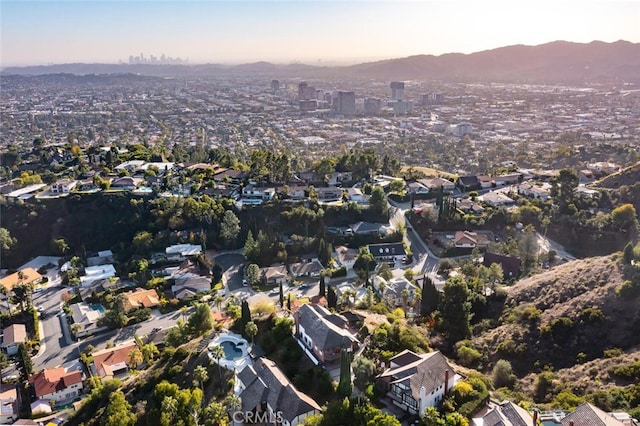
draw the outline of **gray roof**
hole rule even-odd
[[[606,413],[600,409],[588,403],[584,403],[576,408],[573,412],[564,417],[561,421],[562,426],[569,426],[572,421],[574,426],[623,426],[624,424],[612,416]]]
[[[386,370],[377,377],[389,377],[392,383],[404,383],[410,387],[413,398],[419,401],[420,395],[420,388],[423,386],[428,394],[435,390],[444,383],[446,371],[449,371],[450,379],[455,373],[453,369],[448,363],[446,359],[441,353],[437,351],[424,354],[416,354],[409,350],[405,350],[394,357],[390,358],[390,363],[398,365]]]
[[[304,329],[306,333],[320,350],[324,350],[337,347],[350,347],[352,342],[358,342],[349,330],[342,328],[347,323],[346,319],[334,314],[319,305],[313,304],[303,304],[299,309],[297,313],[298,322]]]
[[[483,426],[534,426],[533,419],[529,413],[523,408],[510,401],[505,401],[491,410],[482,418],[483,422]]]
[[[325,268],[322,265],[318,260],[315,260],[311,262],[304,262],[292,264],[290,266],[290,270],[292,275],[297,277],[298,276],[319,272]]]
[[[290,422],[297,417],[307,413],[321,410],[320,406],[309,396],[297,390],[273,361],[265,358],[259,358],[252,365],[245,368],[237,375],[246,388],[239,394],[242,404],[242,411],[248,411],[253,410],[266,402],[276,412],[281,412],[285,420]]]

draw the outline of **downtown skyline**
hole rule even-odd
[[[586,43],[596,40],[612,42],[620,39],[640,43],[640,1],[561,1],[517,2],[493,1],[482,2],[458,1],[303,1],[295,2],[273,1],[23,1],[1,0],[0,5],[1,35],[1,67],[81,62],[113,63],[128,62],[130,56],[165,56],[187,60],[191,63],[239,63],[261,61],[280,63],[300,62],[312,64],[344,64],[424,54],[471,53],[515,44],[536,45],[558,40]]]

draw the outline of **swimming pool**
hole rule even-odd
[[[103,314],[105,313],[105,309],[103,305],[99,304],[91,304],[90,306],[91,310],[94,310],[99,312],[102,314]]]

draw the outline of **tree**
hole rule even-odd
[[[258,255],[257,244],[254,237],[252,232],[249,230],[245,243],[244,248],[244,252],[245,258],[249,260],[253,260],[257,259]]]
[[[489,267],[489,273],[488,277],[490,286],[493,291],[496,285],[502,283],[504,279],[504,275],[502,266],[497,263],[492,263]]]
[[[623,264],[628,265],[630,265],[634,259],[634,255],[633,246],[630,241],[625,247],[623,251]]]
[[[30,300],[31,300],[30,296],[32,289],[30,285],[26,284],[17,284],[12,288],[13,294],[13,303],[19,305],[22,311],[26,310],[29,306]],[[18,273],[19,282],[24,280],[24,275],[21,270]]]
[[[153,243],[153,235],[146,231],[140,231],[135,234],[132,242],[135,249],[138,254],[143,255],[149,252]]]
[[[575,200],[575,189],[578,187],[579,179],[576,173],[569,169],[562,169],[558,176],[551,178],[551,187],[550,194],[554,201],[559,206],[559,213],[564,214],[572,214],[575,210],[574,202]]]
[[[204,366],[200,365],[199,365],[194,368],[193,375],[194,379],[200,387],[203,393],[204,393],[204,384],[209,378],[207,370]]]
[[[345,397],[350,396],[352,392],[351,371],[351,349],[343,348],[341,352],[341,357],[340,380],[337,388],[337,392],[341,395]]]
[[[140,350],[136,348],[130,350],[127,357],[128,365],[131,369],[136,369],[139,363],[141,363],[144,359],[142,354]]]
[[[239,397],[235,395],[231,395],[226,398],[225,403],[226,409],[230,412],[234,412],[240,410],[242,406],[241,401]]]
[[[509,361],[503,359],[499,359],[496,363],[492,371],[492,377],[493,383],[495,388],[506,387],[512,388],[516,378],[513,372],[512,367]]]
[[[288,293],[287,298],[287,310],[290,311],[291,311],[291,293]]]
[[[376,372],[376,367],[374,362],[367,358],[363,356],[357,356],[353,362],[354,383],[361,391],[365,391],[366,387],[372,382]]]
[[[23,382],[26,382],[31,374],[33,374],[33,365],[32,360],[29,353],[29,350],[26,343],[20,343],[18,348],[17,367],[20,374],[20,377]]]
[[[442,329],[448,335],[450,344],[453,344],[458,341],[467,338],[470,334],[471,304],[469,300],[470,292],[465,281],[461,277],[457,276],[451,278],[446,281],[443,294],[440,303],[440,311],[442,319]]]
[[[51,245],[53,253],[63,256],[68,252],[69,252],[70,248],[68,244],[65,240],[64,238],[58,238],[53,240],[52,241]]]
[[[201,336],[213,328],[214,322],[210,306],[205,303],[194,303],[195,311],[190,317],[187,324],[189,329],[197,336]]]
[[[223,404],[213,401],[203,409],[201,420],[206,425],[229,426],[229,419],[225,408]]]
[[[258,265],[254,263],[251,263],[246,267],[245,272],[247,283],[252,286],[258,284],[260,280],[260,269]]]
[[[250,337],[253,344],[254,338],[257,334],[258,330],[258,328],[255,322],[254,321],[250,321],[246,324],[245,329],[245,331],[246,335]]]
[[[326,288],[325,277],[323,273],[320,274],[319,289],[319,297],[326,297]]]
[[[614,226],[617,230],[626,231],[630,231],[635,232],[638,228],[638,222],[636,210],[633,204],[624,204],[614,209],[611,213],[612,222]]]
[[[383,262],[380,266],[377,272],[377,275],[382,278],[386,281],[390,281],[391,280],[393,276],[389,265],[387,262]]]
[[[136,425],[137,417],[131,410],[131,405],[126,401],[124,393],[120,390],[116,390],[118,391],[111,393],[105,412],[105,415],[100,422],[102,426],[131,426]]]
[[[328,267],[331,260],[331,250],[330,245],[326,244],[324,238],[320,238],[319,244],[318,247],[318,258],[321,263],[324,267]]]
[[[281,281],[279,284],[279,303],[281,308],[285,307],[284,306],[284,298],[283,285]]]
[[[368,286],[369,282],[370,271],[375,270],[376,262],[372,254],[368,251],[366,247],[361,247],[354,263],[353,268],[361,279],[365,280],[365,286]]]
[[[388,218],[388,203],[383,189],[379,186],[375,186],[372,190],[371,195],[369,202],[369,210],[375,217],[379,219]]]
[[[144,362],[148,364],[152,361],[159,355],[159,351],[155,344],[151,341],[150,343],[142,345],[141,350]]]
[[[330,286],[328,289],[327,296],[327,305],[331,310],[331,308],[335,309],[337,305],[337,296],[334,289]]]
[[[389,191],[397,193],[400,193],[405,188],[405,184],[404,180],[397,179],[393,180],[389,183]]]
[[[1,250],[5,252],[9,251],[16,243],[18,239],[11,237],[9,230],[5,228],[0,227],[0,250]]]
[[[525,265],[529,266],[535,262],[538,251],[538,243],[537,236],[534,229],[532,225],[527,225],[523,230],[518,242],[519,249],[521,258],[522,258]]]
[[[438,307],[439,302],[440,294],[431,279],[425,275],[421,291],[421,310],[420,315],[424,317],[428,316],[435,311]]]
[[[210,347],[209,350],[211,355],[213,359],[215,359],[217,366],[218,364],[219,378],[222,379],[222,373],[220,363],[220,359],[221,359],[225,356],[224,350],[221,345],[217,344],[215,345]]]
[[[234,212],[230,210],[226,210],[224,213],[221,225],[220,226],[220,235],[223,240],[225,245],[229,247],[233,246],[236,242],[238,235],[240,231],[240,222]]]
[[[243,300],[241,304],[241,315],[240,322],[242,332],[246,332],[245,328],[248,323],[252,320],[250,307],[247,301]]]

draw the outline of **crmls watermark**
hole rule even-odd
[[[279,411],[274,413],[270,411],[255,412],[251,411],[237,411],[232,413],[232,420],[236,423],[241,423],[250,424],[254,423],[277,424],[282,424],[284,420],[283,414]]]

